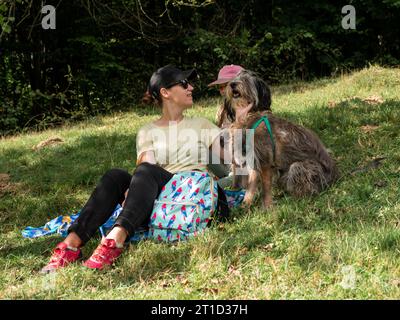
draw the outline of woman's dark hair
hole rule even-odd
[[[156,105],[161,106],[161,102],[158,98],[157,100],[153,95],[152,96],[148,90],[144,93],[144,94],[142,98],[142,103],[148,105]]]

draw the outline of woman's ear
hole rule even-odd
[[[169,91],[165,88],[161,88],[160,91],[160,95],[164,98],[168,98],[169,96]]]

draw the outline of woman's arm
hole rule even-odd
[[[154,151],[145,151],[140,154],[138,159],[136,163],[137,166],[142,163],[145,162],[151,163],[152,164],[156,164],[155,155],[154,156]],[[127,195],[128,195],[129,189],[127,189],[125,193],[125,198],[126,200]],[[124,207],[125,201],[125,200],[124,200],[121,206]]]
[[[237,122],[243,122],[246,117],[249,111],[252,109],[253,105],[252,102],[245,107],[236,109],[235,120]]]
[[[156,163],[154,151],[144,151],[146,152],[142,152],[139,156],[136,163],[137,167],[140,163],[147,162],[152,164],[156,164]]]

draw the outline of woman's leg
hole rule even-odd
[[[68,231],[70,235],[64,240],[68,245],[69,239],[75,242],[77,235],[81,241],[80,246],[84,245],[97,231],[99,227],[105,223],[110,217],[118,203],[122,203],[124,199],[124,193],[129,187],[132,176],[126,171],[119,169],[112,169],[107,172],[103,176],[83,208],[78,218],[71,225]]]
[[[79,217],[73,223],[68,230],[69,234],[63,242],[59,243],[54,251],[49,263],[40,271],[44,273],[52,272],[80,259],[82,255],[80,248],[83,245],[90,239],[100,226],[106,222],[111,215],[116,205],[124,200],[124,194],[128,187],[132,176],[127,172],[119,169],[112,169],[103,176],[82,210]]]
[[[162,187],[167,184],[169,180],[173,177],[173,174],[158,166],[146,162],[139,165],[136,169],[133,175],[130,183],[129,190],[123,209],[116,221],[115,225],[124,228],[129,236],[133,234],[135,230],[142,226],[147,226],[155,201],[161,192]]]
[[[148,224],[154,203],[160,193],[163,186],[172,178],[173,174],[156,165],[146,163],[142,163],[136,169],[131,180],[128,194],[126,198],[124,207],[111,231],[96,249],[90,258],[84,264],[86,267],[94,269],[103,269],[106,265],[110,265],[119,257],[123,250],[123,244],[126,239],[135,232],[135,230],[141,226]]]

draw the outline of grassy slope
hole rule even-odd
[[[146,111],[134,108],[130,113],[117,114],[54,130],[18,136],[0,140],[0,173],[10,173],[11,181],[0,196],[0,298],[91,299],[146,299],[151,298],[174,299],[270,299],[325,298],[335,299],[350,298],[363,299],[400,298],[400,137],[400,70],[372,67],[341,78],[294,84],[273,88],[273,109],[275,113],[313,129],[334,153],[344,176],[336,185],[317,197],[295,200],[275,190],[276,207],[267,213],[255,208],[251,212],[235,211],[233,221],[211,228],[205,236],[177,245],[156,244],[148,241],[132,245],[112,269],[101,273],[89,271],[78,265],[70,267],[54,275],[43,276],[36,273],[47,262],[50,252],[60,238],[53,236],[30,240],[21,238],[20,231],[25,227],[43,225],[49,218],[78,211],[103,172],[113,166],[133,171],[135,159],[135,134],[140,126],[157,116],[157,110]],[[212,120],[216,109],[216,101],[202,100],[190,111],[190,115],[201,115]],[[388,157],[379,168],[352,176],[347,173],[378,156]],[[31,147],[51,136],[60,136],[65,143],[33,152]],[[380,95],[384,100],[383,104],[371,105],[362,100],[372,95]],[[97,244],[96,238],[83,249],[87,257]]]

